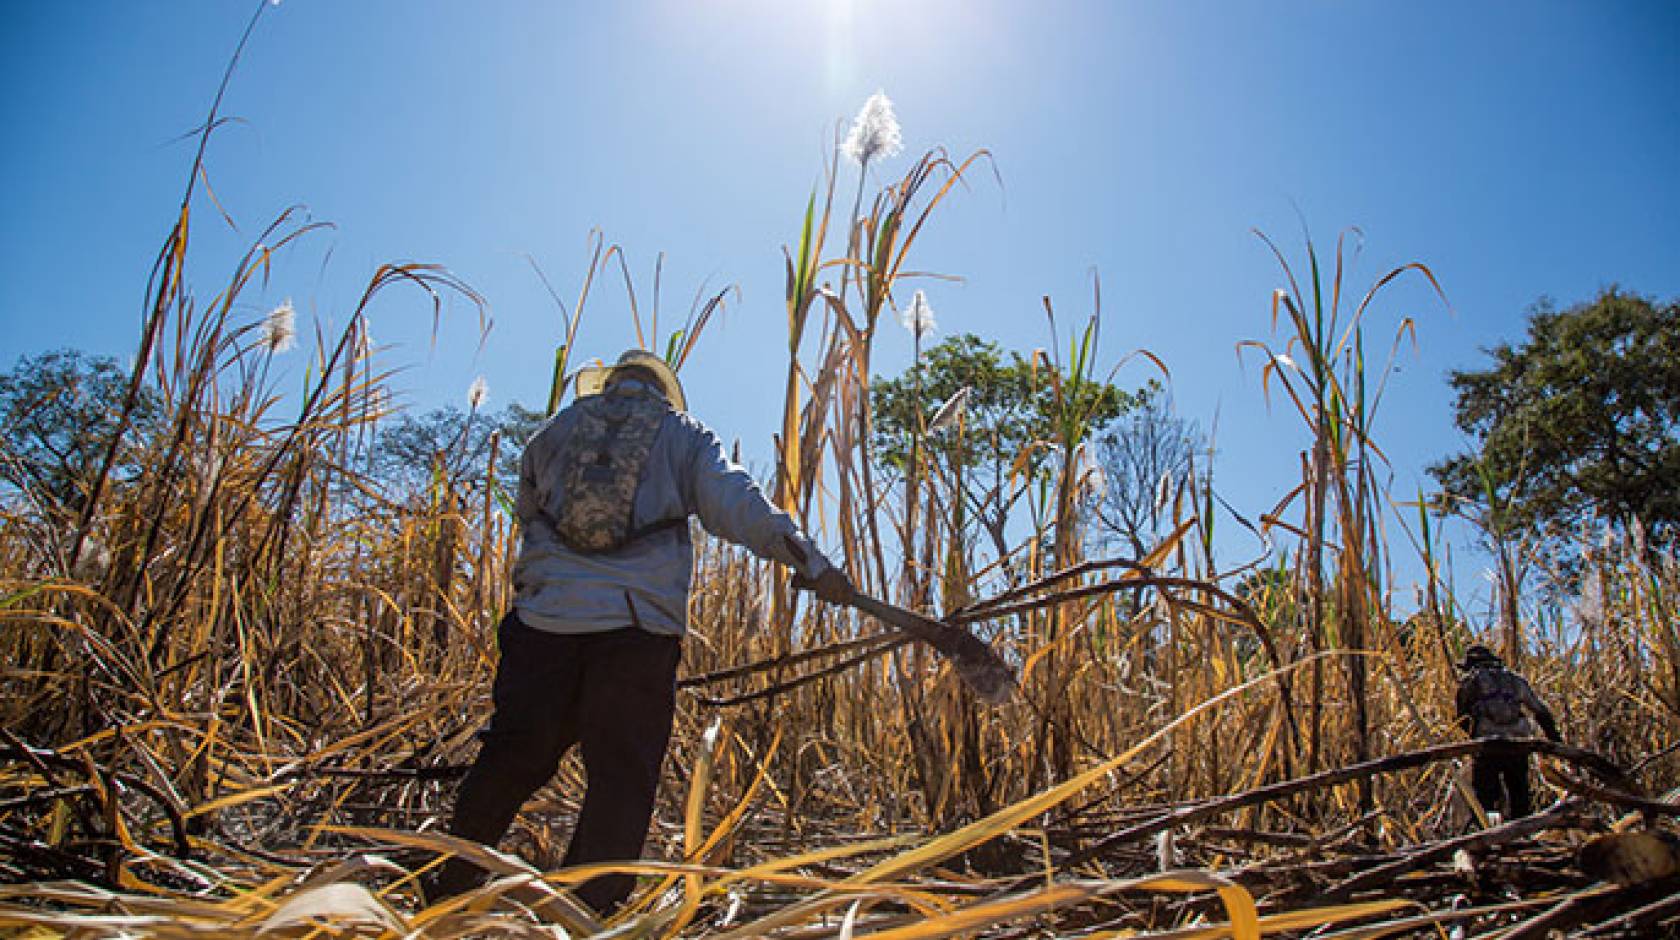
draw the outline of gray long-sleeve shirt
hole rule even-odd
[[[613,553],[585,554],[572,551],[559,538],[552,523],[565,496],[559,485],[557,457],[575,418],[570,408],[560,411],[537,432],[524,450],[516,512],[524,534],[514,574],[515,607],[522,621],[533,628],[558,633],[590,633],[636,625],[658,634],[681,635],[686,631],[694,552],[688,525],[665,528],[635,540]],[[633,500],[631,529],[695,516],[709,533],[744,547],[760,557],[785,564],[813,580],[832,565],[789,516],[773,506],[747,472],[729,459],[719,437],[687,413],[667,413],[656,435]],[[788,536],[801,548],[803,561],[786,545]]]
[[[1557,741],[1559,735],[1553,714],[1522,676],[1500,667],[1475,669],[1460,682],[1455,698],[1457,719],[1466,732],[1476,737],[1497,736],[1526,737],[1534,735],[1535,727],[1527,715],[1532,714],[1547,737]],[[1503,699],[1508,705],[1503,716],[1488,706],[1491,699]]]

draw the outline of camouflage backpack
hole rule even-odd
[[[1477,724],[1476,731],[1482,735],[1493,733],[1522,733],[1526,722],[1516,684],[1518,677],[1503,669],[1478,670],[1475,676],[1477,698],[1472,712]]]
[[[558,460],[561,503],[554,527],[561,540],[574,551],[590,554],[612,552],[645,535],[680,524],[686,520],[667,520],[632,529],[633,499],[644,468],[663,419],[672,410],[661,396],[641,389],[621,388],[579,400],[574,406],[578,417],[559,451]]]

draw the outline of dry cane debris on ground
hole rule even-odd
[[[517,536],[501,504],[494,434],[480,472],[446,474],[456,437],[408,489],[374,480],[372,444],[391,418],[391,372],[369,338],[369,307],[404,303],[437,324],[451,298],[484,312],[484,299],[438,266],[380,265],[336,335],[318,326],[307,364],[275,365],[297,341],[290,302],[253,324],[276,254],[298,251],[323,226],[294,209],[252,239],[220,293],[194,292],[188,273],[193,223],[222,214],[207,191],[206,146],[223,119],[219,93],[204,122],[177,215],[144,296],[139,344],[109,431],[66,504],[11,469],[0,526],[0,927],[26,937],[418,936],[855,937],[1662,937],[1680,921],[1673,829],[1680,706],[1680,566],[1633,531],[1579,545],[1567,563],[1599,600],[1591,623],[1529,622],[1513,582],[1491,622],[1555,704],[1571,746],[1504,742],[1538,754],[1553,804],[1530,818],[1495,822],[1474,814],[1457,765],[1488,744],[1449,741],[1455,654],[1476,639],[1447,583],[1427,510],[1412,541],[1430,575],[1415,616],[1396,615],[1389,549],[1394,519],[1370,420],[1385,377],[1363,353],[1372,299],[1405,272],[1435,278],[1414,262],[1345,293],[1341,244],[1331,264],[1306,245],[1307,280],[1282,262],[1270,340],[1238,344],[1263,358],[1262,392],[1288,396],[1307,436],[1298,483],[1250,528],[1269,554],[1234,571],[1214,557],[1215,485],[1197,468],[1155,499],[1166,530],[1139,561],[1088,562],[1085,449],[1101,429],[1097,321],[1023,360],[1024,396],[1043,419],[987,480],[964,454],[982,433],[961,417],[936,440],[918,429],[902,467],[882,461],[870,438],[874,346],[919,272],[911,250],[942,203],[990,159],[929,149],[895,180],[886,163],[860,167],[848,215],[835,153],[786,253],[789,362],[770,492],[791,517],[831,520],[858,586],[955,626],[995,623],[984,642],[1021,680],[1011,701],[985,708],[924,648],[844,613],[801,605],[786,583],[750,559],[700,541],[686,657],[697,688],[680,710],[658,824],[634,903],[604,925],[559,890],[592,872],[558,869],[581,781],[573,763],[527,807],[507,855],[440,835],[440,813],[478,727]],[[448,852],[471,856],[496,877],[478,892],[426,907],[415,881]],[[551,409],[564,395],[590,285],[624,254],[598,235],[558,347]],[[697,302],[668,345],[685,359],[728,289]],[[1500,542],[1507,573],[1537,560]]]
[[[1542,741],[1498,742],[1542,754],[1544,778],[1564,794],[1555,804],[1528,818],[1470,826],[1453,836],[1406,838],[1395,834],[1440,829],[1438,822],[1375,809],[1320,831],[1290,816],[1291,805],[1362,779],[1466,759],[1489,742],[1463,742],[1407,753],[1210,799],[1115,808],[1110,800],[1069,806],[1073,785],[942,836],[911,834],[885,839],[824,826],[820,817],[794,842],[770,815],[746,809],[716,826],[691,865],[649,866],[647,888],[612,925],[603,925],[548,886],[575,879],[575,872],[544,877],[526,863],[441,836],[353,825],[314,830],[272,816],[261,786],[226,802],[245,811],[209,834],[138,770],[115,771],[86,756],[32,748],[7,734],[0,834],[5,850],[0,926],[70,936],[265,935],[318,928],[331,936],[454,936],[484,930],[536,936],[564,924],[575,936],[612,928],[630,935],[747,936],[941,936],[1042,937],[1306,935],[1336,937],[1431,935],[1522,937],[1656,937],[1680,932],[1680,841],[1666,828],[1680,805],[1638,796],[1624,773],[1592,752]],[[436,824],[437,786],[453,769],[419,766],[379,771],[297,767],[276,773],[274,787],[309,791],[285,816],[307,809],[419,829]],[[478,852],[500,877],[472,897],[425,909],[415,898],[413,877],[440,849]],[[738,867],[703,864],[725,838],[760,861]],[[1270,826],[1241,825],[1263,808]],[[1042,825],[1015,828],[1026,814]]]

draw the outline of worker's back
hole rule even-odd
[[[1458,693],[1460,701],[1465,702],[1472,721],[1471,734],[1476,737],[1500,736],[1509,737],[1527,737],[1535,735],[1535,728],[1524,707],[1535,695],[1521,676],[1502,667],[1485,667],[1473,670],[1462,682]]]

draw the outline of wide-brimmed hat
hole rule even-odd
[[[686,398],[681,385],[674,371],[658,356],[641,349],[633,349],[625,351],[613,366],[589,366],[580,370],[576,379],[576,390],[579,398],[600,394],[620,371],[633,369],[647,376],[663,393],[667,400],[676,410],[686,411]]]
[[[1466,650],[1464,660],[1460,665],[1460,669],[1470,669],[1479,666],[1498,666],[1503,664],[1499,656],[1486,646],[1479,644],[1473,644]]]

